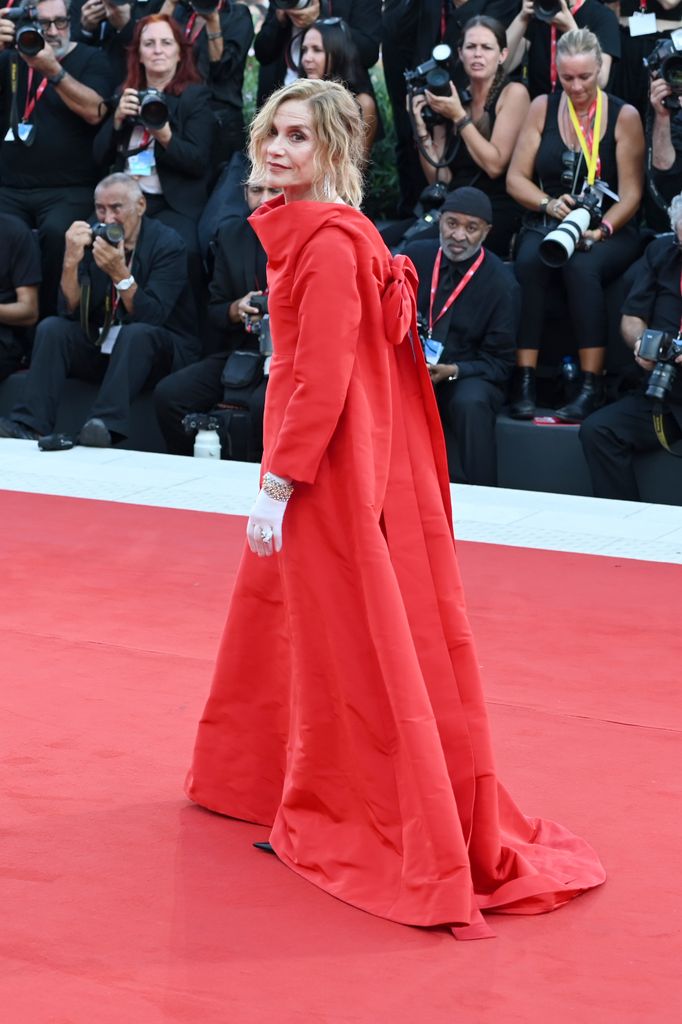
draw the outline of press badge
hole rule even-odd
[[[110,327],[100,347],[100,351],[104,354],[110,354],[113,350],[122,325],[116,325]],[[100,337],[102,332],[100,328]]]
[[[147,176],[155,173],[156,168],[153,147],[151,147],[133,155],[128,158],[128,173],[134,176]]]
[[[35,128],[35,126],[27,123],[19,123],[17,127],[20,141],[24,143],[29,143],[32,139]],[[10,126],[3,141],[12,142],[16,141],[12,127]]]
[[[652,13],[635,12],[628,20],[630,36],[633,37],[655,34],[657,30],[656,23],[656,15]]]
[[[423,341],[425,358],[427,363],[431,365],[437,365],[445,345],[433,338],[425,338]]]

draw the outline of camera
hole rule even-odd
[[[561,186],[564,191],[571,194],[575,193],[576,187],[576,175],[579,162],[580,154],[571,150],[565,150],[562,154],[562,171],[560,177]]]
[[[412,100],[416,95],[422,94],[427,90],[438,96],[448,97],[451,93],[451,77],[449,68],[452,52],[450,47],[446,44],[439,44],[433,49],[431,59],[423,63],[413,70],[404,70],[404,76],[408,98]],[[445,123],[446,119],[426,105],[422,110],[422,117],[427,128],[440,124]]]
[[[559,0],[535,0],[533,15],[536,19],[548,23],[550,23],[561,10],[561,6]]]
[[[249,319],[245,322],[244,327],[247,333],[251,334],[259,339],[259,352],[267,357],[272,355],[273,350],[270,326],[270,319],[268,311],[268,295],[254,295],[249,299],[249,304],[257,308],[261,319]],[[264,372],[268,372],[270,364]]]
[[[20,6],[6,10],[2,17],[15,23],[16,31],[14,44],[19,52],[27,56],[35,56],[44,48],[45,42],[38,21],[37,7],[31,3],[22,3]]]
[[[216,415],[209,413],[187,413],[182,420],[182,426],[187,434],[200,430],[218,430],[220,426],[220,421]]]
[[[287,11],[291,11],[302,10],[310,6],[311,0],[273,0],[273,7],[280,10]]]
[[[592,186],[586,185],[582,193],[572,197],[577,205],[557,226],[548,233],[540,244],[539,251],[542,261],[548,266],[555,268],[563,267],[572,257],[584,231],[598,227],[601,222],[602,199],[606,186],[599,182]]]
[[[117,246],[124,238],[124,229],[119,223],[113,223],[107,224],[99,222],[91,226],[93,243],[96,238],[102,238],[112,246]]]
[[[148,129],[157,130],[163,127],[168,121],[168,107],[166,97],[161,91],[154,88],[149,88],[145,90],[138,91],[138,98],[140,105],[140,111],[137,120],[142,126]]]
[[[261,295],[252,295],[248,303],[252,306],[258,309],[258,314],[262,317],[268,315],[268,297],[266,293]]]
[[[198,14],[204,16],[209,15],[215,12],[219,6],[221,0],[181,0],[181,3],[186,7],[194,11]]]
[[[665,332],[648,329],[644,331],[641,339],[638,353],[639,357],[656,363],[649,379],[645,396],[662,402],[670,390],[677,374],[675,363],[676,358],[682,355],[682,337]]]
[[[653,78],[663,78],[671,88],[673,94],[663,99],[663,105],[672,111],[680,109],[679,98],[682,94],[682,28],[671,33],[671,37],[660,40],[652,52],[647,58],[643,58],[643,64]]]

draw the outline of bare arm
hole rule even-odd
[[[533,0],[523,0],[521,9],[506,31],[508,53],[504,61],[504,69],[509,72],[518,67],[522,60],[528,44],[524,36],[534,12],[534,5]]]
[[[47,78],[53,77],[58,75],[62,76],[58,84],[52,87],[56,89],[60,97],[67,106],[87,123],[93,125],[100,124],[106,112],[106,108],[103,98],[91,88],[79,82],[68,73],[61,74],[64,70],[57,59],[51,47],[46,45],[39,53],[32,57],[22,56],[28,66],[33,68]]]
[[[671,125],[671,112],[663,104],[663,100],[672,93],[670,85],[662,79],[653,79],[650,84],[650,102],[655,114],[652,133],[652,162],[654,167],[659,170],[669,170],[673,165],[676,158],[675,150],[672,142]]]
[[[37,323],[39,313],[38,296],[38,285],[27,285],[16,287],[16,301],[0,304],[0,323],[11,326],[31,326]]]
[[[532,102],[512,155],[506,180],[507,190],[512,197],[525,208],[531,210],[540,210],[540,205],[546,194],[533,180],[535,162],[540,145],[546,117],[547,96],[539,96]]]
[[[78,269],[86,249],[92,243],[92,233],[89,223],[82,221],[76,221],[70,226],[65,235],[65,252],[60,283],[61,290],[65,300],[68,312],[73,313],[80,303],[81,287],[78,277]]]

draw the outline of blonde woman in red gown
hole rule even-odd
[[[235,584],[209,699],[200,724],[187,789],[190,799],[213,811],[269,826],[271,846],[281,861],[307,880],[358,908],[406,925],[448,925],[459,938],[492,935],[480,911],[532,914],[549,911],[604,880],[604,870],[590,846],[554,822],[524,817],[496,778],[485,706],[455,553],[444,443],[431,382],[414,331],[416,279],[409,260],[391,257],[374,226],[359,210],[362,122],[352,96],[338,83],[302,80],[275,92],[257,116],[250,132],[254,174],[283,193],[249,218],[268,255],[269,306],[274,344],[265,414],[262,488],[249,517],[245,550]]]

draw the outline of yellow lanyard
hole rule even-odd
[[[601,121],[603,92],[598,87],[597,91],[596,106],[592,130],[591,151],[589,153],[589,141],[584,134],[572,103],[567,95],[567,101],[570,118],[581,148],[587,168],[587,185],[594,185],[599,158],[599,147],[601,128]]]

